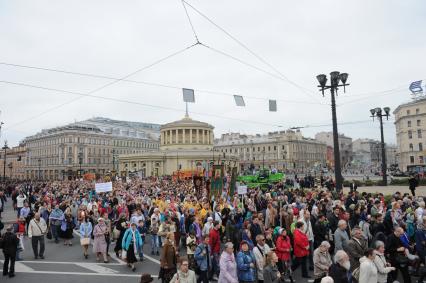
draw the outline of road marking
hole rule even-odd
[[[22,260],[24,261],[19,261],[19,263],[28,263],[45,264],[72,264],[74,265],[85,264],[87,263],[75,262],[67,262],[49,261],[40,260],[38,261],[32,261]],[[123,265],[120,263],[105,263],[101,262],[97,263],[88,262],[87,264],[96,264],[109,265],[116,266]],[[18,263],[17,261],[16,263]]]
[[[25,271],[20,270],[18,271],[14,272],[18,274],[20,273],[41,274],[63,275],[69,275],[90,276],[99,276],[120,277],[135,277],[140,278],[141,274],[127,274],[119,273],[113,274],[103,273],[95,273],[75,272],[68,272],[48,271],[41,271],[29,270]],[[156,278],[159,276],[157,275],[151,275],[152,277]]]
[[[15,262],[15,270],[19,270],[21,272],[29,272],[36,271],[30,267],[29,267],[25,265],[20,262]]]
[[[97,273],[112,274],[118,273],[118,271],[102,266],[99,265],[95,263],[79,263],[75,264],[86,269],[92,270],[93,271]]]
[[[160,265],[160,261],[156,259],[144,254],[144,258],[146,258],[151,261],[159,265]],[[114,258],[122,264],[126,264],[128,263],[120,258],[116,257]],[[73,233],[79,237],[81,237],[80,233],[76,230],[74,230]],[[92,245],[92,240],[91,243]]]
[[[155,263],[160,265],[160,261],[156,259],[144,254],[144,258],[146,258],[151,261]]]

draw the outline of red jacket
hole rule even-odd
[[[305,248],[309,246],[309,242],[308,238],[305,233],[301,232],[299,229],[295,229],[294,234],[294,253],[295,257],[303,257],[309,255],[309,250]]]
[[[210,230],[209,237],[210,245],[212,253],[216,253],[219,254],[220,252],[220,237],[219,230],[217,230],[213,228],[213,229]]]
[[[287,261],[290,260],[290,253],[291,247],[290,238],[287,236],[284,240],[284,237],[283,236],[279,236],[277,239],[276,244],[276,253],[279,260]]]

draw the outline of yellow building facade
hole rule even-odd
[[[134,174],[144,177],[168,175],[173,175],[174,172],[181,171],[197,170],[201,171],[208,168],[211,162],[219,163],[220,154],[214,151],[213,146],[214,141],[213,126],[207,123],[191,119],[188,115],[182,119],[161,126],[160,131],[160,146],[158,151],[141,153],[142,154],[128,154],[119,156],[119,169],[122,176],[128,176]],[[236,156],[232,156],[230,160],[236,161]]]

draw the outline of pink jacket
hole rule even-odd
[[[225,251],[223,251],[220,258],[220,273],[219,277],[218,282],[223,283],[238,283],[237,271],[237,267],[236,260],[234,254],[230,254]]]

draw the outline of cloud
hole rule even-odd
[[[292,81],[310,90],[311,96],[289,83],[244,65],[200,45],[135,75],[131,79],[256,97],[278,99],[278,112],[268,113],[266,100],[246,99],[247,107],[242,109],[233,105],[232,97],[196,92],[197,103],[190,106],[190,111],[207,115],[192,114],[195,118],[214,124],[216,137],[225,132],[263,133],[280,129],[272,125],[299,126],[331,123],[331,112],[328,106],[280,102],[279,99],[329,103],[329,95],[323,98],[316,88],[315,75],[336,70],[348,72],[351,85],[338,99],[338,119],[342,122],[370,119],[368,109],[378,106],[394,107],[409,100],[408,90],[391,93],[386,98],[375,95],[352,104],[343,104],[356,98],[356,94],[390,89],[424,77],[426,66],[421,64],[426,44],[426,38],[421,36],[426,20],[422,14],[426,5],[423,1],[303,1],[188,1],[243,42]],[[118,77],[124,76],[165,56],[192,44],[195,40],[180,1],[63,1],[18,1],[0,2],[0,62],[7,62]],[[1,137],[15,144],[29,133],[34,133],[43,128],[59,125],[96,116],[103,116],[117,119],[164,123],[181,118],[184,110],[180,89],[163,88],[125,82],[120,82],[96,93],[99,95],[182,109],[182,113],[90,98],[83,98],[5,131]],[[5,128],[79,96],[0,84],[2,119],[5,123]],[[105,84],[108,80],[22,69],[0,65],[0,80],[21,82],[78,92],[88,92]],[[272,70],[188,7],[189,13],[201,42],[272,73]],[[377,123],[370,122],[357,125],[341,125],[338,130],[352,137],[379,138]],[[388,142],[395,142],[394,128],[390,120],[385,136]],[[320,128],[303,129],[304,134],[313,137],[316,131],[331,130],[331,125]],[[237,120],[222,119],[215,116],[226,116]],[[257,123],[248,123],[240,120],[251,120]]]

